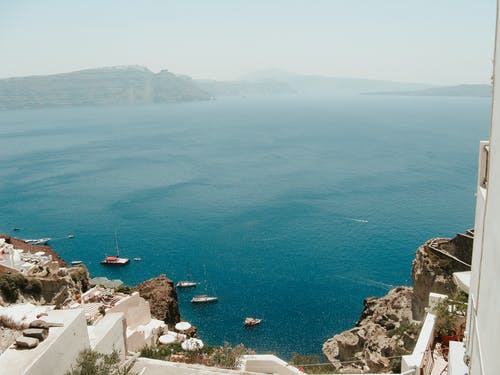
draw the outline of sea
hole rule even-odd
[[[129,286],[164,273],[175,282],[188,277],[203,284],[191,291],[178,291],[181,317],[198,327],[200,337],[209,344],[240,343],[261,353],[274,353],[288,359],[293,353],[320,354],[323,342],[334,335],[353,326],[361,313],[365,296],[381,296],[396,285],[411,285],[411,264],[418,246],[431,237],[450,237],[473,226],[479,141],[489,137],[490,102],[488,98],[361,96],[326,98],[296,97],[226,98],[211,101],[169,104],[28,109],[0,111],[0,232],[23,238],[51,237],[50,245],[67,261],[82,260],[92,275],[120,279]],[[114,255],[116,231],[121,256],[142,258],[122,268],[111,268],[99,264],[105,255]],[[193,295],[207,292],[220,298],[217,304],[191,305]],[[243,327],[244,317],[263,318],[262,325],[249,330]]]

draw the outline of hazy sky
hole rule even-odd
[[[137,64],[146,66],[155,71],[165,69],[199,78],[232,79],[251,71],[270,68],[279,68],[295,72],[334,76],[371,78],[442,84],[489,82],[492,70],[495,12],[496,0],[213,0],[144,1],[64,0],[0,0],[0,77],[55,73],[102,66]]]

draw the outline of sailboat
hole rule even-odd
[[[191,300],[191,303],[198,304],[202,304],[213,303],[218,301],[218,297],[214,296],[209,296],[207,291],[208,287],[206,275],[206,266],[205,269],[205,294],[201,295],[194,296]]]
[[[176,287],[180,289],[186,289],[193,288],[200,284],[199,282],[191,281],[191,277],[189,273],[187,275],[187,279],[185,280],[181,280],[177,282]]]
[[[119,249],[116,231],[115,234],[115,243],[116,255],[114,256],[106,256],[104,260],[100,262],[101,264],[106,265],[113,265],[122,266],[128,263],[129,263],[130,259],[128,258],[120,258],[119,253]]]
[[[182,280],[177,282],[176,287],[181,289],[192,288],[196,287],[199,283],[197,282],[185,280]]]

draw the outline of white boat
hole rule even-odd
[[[176,285],[177,288],[192,288],[196,287],[199,283],[198,282],[188,281],[178,281]]]
[[[218,297],[205,295],[199,295],[197,296],[196,296],[191,299],[191,303],[200,304],[213,303],[218,301]]]
[[[205,281],[204,280],[205,288],[205,294],[201,295],[194,296],[191,300],[191,303],[200,304],[204,304],[217,302],[218,301],[218,297],[214,296],[210,296],[207,294],[208,286],[206,274],[206,267],[204,267]]]
[[[74,260],[76,261],[71,261],[71,265],[79,265],[83,263],[81,260]]]
[[[23,241],[31,245],[45,245],[52,239],[50,238],[41,238],[39,239],[24,239]]]
[[[73,234],[69,234],[67,237],[67,238],[72,239],[76,236]]]
[[[104,260],[100,262],[101,264],[106,265],[111,265],[122,266],[127,264],[131,260],[128,258],[121,258],[119,255],[119,250],[116,232],[115,233],[115,242],[116,254],[118,255],[112,256],[106,256]]]
[[[136,257],[135,256],[134,261],[141,261],[142,259],[140,257]]]
[[[262,322],[262,319],[247,317],[246,319],[245,317],[244,326],[247,327],[252,327],[258,325]]]

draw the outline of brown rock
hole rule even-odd
[[[39,344],[39,340],[35,338],[29,337],[21,336],[16,339],[16,346],[19,348],[30,349],[35,347]]]
[[[159,277],[150,279],[139,284],[133,288],[134,291],[138,291],[141,297],[142,297],[149,301],[152,316],[157,319],[161,320],[168,324],[172,325],[180,321],[180,317],[177,294],[173,282],[164,275],[157,276]]]
[[[329,361],[342,373],[369,371],[371,372],[390,371],[392,366],[389,357],[394,355],[404,343],[399,337],[389,337],[387,333],[391,329],[399,326],[402,322],[406,323],[410,322],[412,317],[411,308],[412,289],[408,287],[397,287],[381,298],[370,297],[364,300],[365,307],[355,328],[341,333],[328,340],[323,346],[323,352]],[[413,346],[417,339],[413,336]],[[344,362],[352,362],[347,364]]]
[[[48,335],[48,329],[40,328],[30,328],[23,330],[23,336],[28,337],[35,338],[39,340],[40,341],[42,341],[46,339]]]
[[[41,320],[35,320],[30,323],[29,328],[37,328],[48,329],[51,327],[63,327],[64,325],[65,324],[59,323],[48,322]]]

